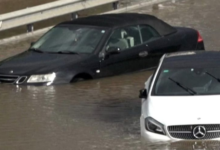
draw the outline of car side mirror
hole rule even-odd
[[[115,54],[119,54],[121,51],[121,49],[117,47],[109,47],[107,51],[106,51],[108,55]]]
[[[143,90],[140,90],[139,98],[145,98],[146,99],[148,95],[147,90],[145,89],[141,89]]]

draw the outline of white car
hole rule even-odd
[[[142,98],[142,108],[140,120],[142,137],[155,141],[195,140],[220,140],[220,52],[216,52],[212,51],[208,52],[195,52],[188,52],[165,54],[161,59],[157,69],[153,75],[149,78],[145,84],[145,89],[140,91],[140,98]]]

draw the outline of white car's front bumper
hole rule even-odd
[[[166,135],[163,135],[155,133],[150,132],[146,130],[145,125],[145,120],[144,116],[141,116],[140,118],[140,122],[141,134],[142,138],[143,138],[150,142],[172,142],[183,141],[182,139],[172,138],[166,130]],[[183,140],[186,141],[220,141],[220,138],[213,138],[215,139],[201,140],[203,139],[199,140]]]

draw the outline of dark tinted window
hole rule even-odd
[[[150,26],[146,25],[140,25],[140,29],[143,41],[143,42],[147,42],[155,39],[156,38],[160,37],[160,36],[156,30]]]

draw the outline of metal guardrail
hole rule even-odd
[[[112,3],[114,9],[117,9],[118,4],[118,0],[64,0],[60,1],[57,1],[38,6],[32,7],[17,11],[1,15],[0,16],[0,31],[2,31],[18,27],[20,26],[27,25],[27,31],[30,32],[34,30],[33,25],[33,23],[38,22],[52,18],[68,14],[72,14],[72,19],[78,18],[77,12],[86,9],[92,8],[103,5]]]

